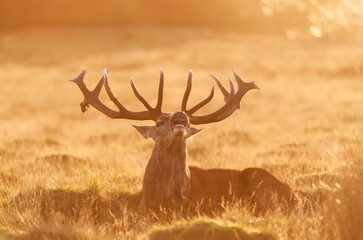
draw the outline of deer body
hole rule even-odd
[[[256,213],[263,213],[269,210],[273,210],[276,208],[281,208],[288,211],[294,207],[297,201],[291,188],[286,184],[279,180],[266,170],[259,168],[247,168],[243,170],[225,169],[215,168],[217,169],[203,169],[193,166],[189,167],[191,174],[191,183],[190,198],[191,202],[199,202],[207,200],[208,205],[202,206],[204,211],[208,212],[214,209],[220,209],[223,202],[227,203],[244,202]]]
[[[200,131],[192,128],[188,128],[186,123],[183,133],[173,131],[173,121],[183,122],[187,123],[188,119],[185,113],[181,112],[176,112],[165,116],[157,121],[162,124],[160,127],[134,126],[145,138],[153,138],[155,142],[152,154],[145,171],[143,182],[142,202],[139,208],[140,212],[144,212],[148,210],[157,211],[161,208],[165,208],[175,210],[179,210],[181,206],[185,210],[192,213],[195,211],[207,213],[222,209],[222,203],[231,203],[243,201],[248,202],[255,212],[259,213],[276,208],[280,206],[292,208],[295,203],[294,194],[291,189],[287,184],[283,183],[266,170],[259,168],[249,168],[241,170],[214,168],[210,169],[204,169],[194,166],[188,166],[187,159],[186,141],[188,137]]]
[[[204,169],[188,165],[186,143],[188,138],[198,133],[200,129],[192,128],[190,124],[198,125],[221,121],[230,116],[235,110],[240,108],[240,102],[245,93],[252,89],[259,89],[254,82],[245,83],[234,71],[234,76],[238,84],[238,89],[236,93],[233,82],[230,78],[230,92],[226,90],[216,77],[212,75],[225,98],[225,105],[211,114],[199,116],[193,114],[210,101],[214,93],[214,85],[209,96],[188,111],[186,107],[191,89],[192,71],[189,72],[188,83],[181,106],[181,110],[173,113],[165,113],[161,112],[164,76],[161,70],[158,99],[155,109],[151,107],[143,97],[138,93],[132,80],[131,85],[136,96],[144,105],[147,111],[133,112],[126,109],[113,94],[108,84],[108,70],[105,69],[103,76],[93,91],[88,90],[83,80],[86,71],[81,72],[73,81],[78,85],[85,97],[80,107],[84,113],[90,105],[111,118],[122,118],[138,120],[153,120],[156,124],[152,126],[139,126],[133,125],[144,137],[153,139],[155,143],[150,160],[147,164],[143,180],[142,200],[139,208],[141,212],[157,211],[161,208],[176,210],[198,211],[208,213],[223,208],[222,204],[226,202],[242,202],[247,203],[257,212],[263,212],[280,207],[291,209],[296,202],[296,198],[290,187],[262,168],[248,168],[243,170],[223,169]],[[103,85],[110,99],[117,106],[118,112],[110,109],[100,101],[99,95]]]

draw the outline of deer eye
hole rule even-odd
[[[156,125],[158,127],[160,127],[164,125],[164,122],[157,122]]]

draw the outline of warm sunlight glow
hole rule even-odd
[[[334,0],[330,1],[308,0],[260,0],[256,1],[242,0],[233,0],[221,1],[217,0],[203,1],[174,1],[160,0],[150,1],[138,0],[134,1],[120,0],[108,0],[101,4],[96,0],[81,0],[71,1],[57,0],[53,1],[35,0],[30,3],[26,0],[8,1],[2,0],[2,5],[0,9],[0,29],[7,30],[34,27],[95,27],[106,26],[110,27],[151,26],[169,27],[204,28],[233,31],[244,33],[254,32],[263,33],[284,34],[290,30],[297,32],[299,37],[305,36],[335,38],[344,37],[363,28],[363,0]]]
[[[0,240],[110,240],[204,240],[363,240],[363,0],[32,0],[0,0]]]

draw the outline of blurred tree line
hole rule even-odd
[[[349,31],[358,26],[362,26],[363,0],[293,0],[171,0],[72,0],[0,0],[0,30],[21,29],[35,27],[83,27],[150,26],[193,28],[204,28],[243,32],[252,32],[285,34],[289,32],[291,36],[300,31],[309,31],[317,37],[321,36],[324,32],[328,33],[343,29]]]

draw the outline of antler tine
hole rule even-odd
[[[195,106],[188,110],[186,108],[187,102],[191,91],[192,85],[192,70],[189,71],[187,86],[183,99],[181,107],[181,110],[185,112],[189,115],[191,115],[211,101],[214,95],[214,84],[208,97],[199,103]]]
[[[156,116],[156,118],[162,113],[161,109],[163,97],[163,90],[164,80],[164,76],[162,68],[160,68],[160,77],[158,93],[158,98],[157,103],[155,108],[152,108],[149,103],[145,100],[137,90],[133,81],[132,77],[130,77],[130,81],[132,89],[135,95],[142,103],[148,110],[151,114]]]
[[[108,74],[109,70],[105,68],[104,71],[103,76],[105,89],[107,94],[112,102],[116,105],[120,112],[126,112],[128,111],[118,100],[114,95],[109,85],[108,80]]]
[[[215,88],[214,82],[210,93],[208,97],[195,106],[189,110],[188,110],[185,112],[189,115],[191,115],[197,111],[211,101],[214,95],[214,86]]]
[[[217,121],[219,121],[223,120],[231,115],[235,110],[240,109],[240,103],[242,98],[249,90],[254,89],[260,89],[258,85],[256,84],[254,80],[253,80],[250,82],[244,82],[240,76],[233,70],[232,71],[233,73],[238,85],[238,89],[237,92],[234,97],[234,100],[230,107],[224,112],[217,117]]]
[[[130,77],[130,81],[132,89],[135,95],[142,103],[149,111],[153,111],[153,109],[144,98],[140,95],[135,86],[133,80],[131,76]]]
[[[189,70],[189,72],[187,86],[185,93],[183,97],[181,108],[182,111],[187,112],[187,111],[186,107],[189,96],[191,91],[192,83],[192,70]]]
[[[193,124],[200,124],[216,122],[223,120],[231,115],[235,110],[240,108],[240,103],[242,98],[249,90],[254,89],[260,89],[254,81],[248,82],[249,83],[244,82],[238,74],[233,70],[233,73],[238,85],[238,89],[236,93],[232,92],[228,93],[227,91],[220,82],[214,75],[210,75],[214,78],[223,94],[226,102],[224,106],[220,109],[215,112],[205,116],[190,116],[190,122]],[[233,84],[232,80],[229,77],[229,82]]]
[[[230,86],[230,90],[228,99],[222,107],[216,111],[210,114],[201,116],[189,116],[190,120],[190,123],[197,125],[200,124],[211,123],[216,122],[221,120],[218,120],[218,116],[226,111],[230,106],[233,103],[234,97],[235,88],[232,80],[230,78],[229,80]]]
[[[216,82],[219,88],[224,96],[225,103],[228,100],[229,94],[227,90],[226,90],[222,84],[218,79],[217,77],[216,77],[212,74],[209,75],[216,81]]]
[[[248,91],[252,89],[256,89],[260,90],[260,87],[256,84],[254,80],[251,80],[253,81],[247,83],[243,81],[241,77],[234,71],[236,70],[232,70],[233,73],[235,78],[238,83],[239,86],[241,86],[241,93],[245,94]]]
[[[67,79],[70,81],[75,82],[80,89],[84,96],[85,97],[83,101],[80,103],[81,109],[82,112],[86,112],[94,98],[99,98],[99,95],[102,88],[103,82],[103,78],[100,79],[100,80],[93,91],[88,90],[88,89],[84,81],[84,77],[86,73],[87,70],[85,69],[80,72],[80,73],[76,78],[72,79]]]
[[[253,80],[250,82],[244,82],[240,76],[233,70],[232,71],[236,80],[238,84],[238,90],[235,96],[235,100],[234,105],[235,109],[233,111],[236,109],[240,109],[240,103],[242,98],[248,91],[252,89],[256,89],[260,90],[260,87],[256,84],[254,80]]]
[[[150,111],[133,112],[126,109],[118,100],[114,95],[109,85],[108,80],[108,69],[105,68],[101,79],[93,91],[88,90],[84,81],[84,77],[87,70],[83,70],[75,79],[69,79],[76,83],[85,97],[81,105],[82,112],[86,111],[90,105],[106,115],[111,118],[119,118],[137,120],[152,120],[156,121],[157,117],[161,114],[153,109]],[[99,96],[103,84],[107,93],[110,99],[117,107],[120,111],[115,111],[109,108],[100,101]]]
[[[72,79],[68,79],[69,81],[74,82],[79,86],[82,93],[84,93],[88,92],[88,90],[86,86],[85,85],[84,81],[84,77],[87,71],[85,68],[84,70],[83,70],[78,74],[76,78]]]
[[[164,69],[160,68],[160,78],[159,82],[158,97],[157,103],[155,109],[157,113],[158,111],[159,115],[162,111],[161,110],[163,99],[163,95],[164,79],[164,75],[163,70]]]
[[[85,69],[78,74],[76,78],[72,79],[68,79],[68,80],[77,84],[77,85],[80,89],[84,96],[89,93],[89,91],[86,86],[84,81],[84,77],[86,73],[87,70]],[[84,101],[80,103],[81,111],[84,112],[88,109],[89,105],[90,104],[86,103],[86,99],[84,99]]]

